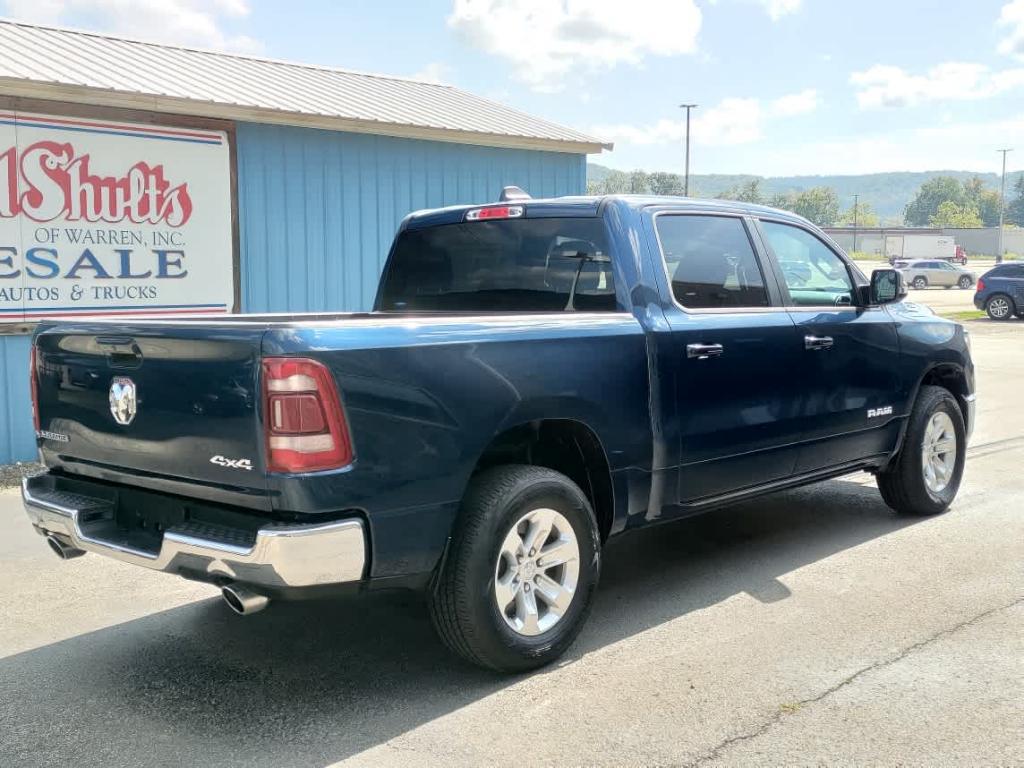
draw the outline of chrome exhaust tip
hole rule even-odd
[[[269,598],[265,595],[253,591],[238,585],[226,585],[221,590],[223,599],[235,613],[245,616],[256,613],[266,608],[269,603]]]
[[[84,555],[86,551],[71,546],[54,534],[48,534],[46,537],[46,542],[54,553],[63,560],[67,560]]]

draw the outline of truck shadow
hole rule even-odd
[[[324,766],[366,750],[524,680],[499,677],[463,664],[445,650],[432,632],[422,599],[414,595],[379,595],[340,602],[279,604],[247,620],[234,616],[217,600],[203,601],[69,639],[0,660],[0,765],[167,765]],[[792,491],[625,537],[608,548],[601,588],[589,623],[561,665],[578,663],[585,654],[744,592],[768,604],[790,595],[779,576],[909,525],[886,510],[874,487],[837,480],[814,488]]]

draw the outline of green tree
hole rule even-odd
[[[650,193],[650,185],[649,174],[642,170],[635,170],[628,173],[629,181],[628,193],[632,194],[646,194]]]
[[[997,227],[999,223],[1000,205],[1000,200],[999,193],[994,190],[986,189],[973,201],[978,210],[983,226],[990,227]]]
[[[955,178],[947,176],[940,176],[930,179],[922,184],[913,200],[906,206],[904,216],[904,223],[909,226],[928,226],[933,218],[937,213],[940,205],[945,202],[951,202],[959,206],[965,205],[968,201],[964,186]]]
[[[764,197],[761,191],[761,178],[754,178],[733,186],[720,193],[717,198],[737,201],[755,204],[762,204],[764,201]]]
[[[858,227],[877,227],[879,224],[879,215],[873,211],[869,203],[858,203],[856,213],[856,223]],[[842,226],[853,226],[855,222],[854,207],[852,206],[840,214],[836,220],[836,224]]]
[[[975,176],[963,182],[965,198],[967,202],[976,208],[984,226],[989,227],[999,226],[1000,200],[999,193],[993,189],[988,188],[979,176]]]
[[[611,170],[603,180],[595,182],[588,182],[587,188],[588,194],[600,195],[611,194],[622,194],[630,192],[630,174],[617,170]]]
[[[1013,188],[1014,192],[1013,196],[1007,207],[1006,221],[1017,226],[1024,227],[1024,174],[1020,174]]]
[[[684,184],[683,179],[679,174],[664,172],[655,172],[650,174],[648,180],[651,193],[657,195],[683,195],[684,191]]]
[[[961,228],[982,227],[982,220],[976,207],[969,203],[959,204],[948,200],[939,204],[936,214],[932,216],[929,222],[932,226],[941,227],[956,227]]]
[[[770,206],[791,211],[822,227],[833,226],[839,215],[839,208],[838,195],[832,187],[820,186],[796,192],[774,194],[770,202]]]

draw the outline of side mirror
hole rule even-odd
[[[870,304],[879,305],[901,301],[906,296],[908,292],[904,276],[900,271],[893,269],[877,269],[872,272],[870,287]]]

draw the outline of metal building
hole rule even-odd
[[[214,312],[362,310],[371,306],[380,270],[397,223],[412,209],[493,199],[502,186],[515,184],[540,197],[583,193],[587,155],[610,147],[593,138],[446,85],[141,42],[64,29],[0,21],[0,235],[0,462],[31,459],[36,455],[27,380],[29,333],[39,318]]]

